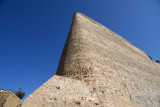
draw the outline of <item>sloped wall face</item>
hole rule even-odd
[[[21,107],[21,106],[23,102],[11,92],[7,91],[3,91],[5,92],[0,92],[0,107]]]
[[[57,71],[57,75],[60,75],[83,81],[88,85],[92,85],[92,91],[96,92],[98,95],[103,106],[104,105],[112,105],[116,106],[123,105],[147,106],[160,106],[160,78],[159,80],[160,74],[160,65],[150,60],[148,56],[142,51],[135,47],[130,43],[113,32],[103,26],[83,15],[77,12],[74,17],[73,23],[65,46],[62,55],[58,70]]]
[[[142,51],[135,47],[129,42],[103,26],[84,15],[79,13],[76,13],[73,18],[73,22],[63,51],[57,71],[57,75],[61,76],[65,80],[58,80],[61,81],[69,81],[70,79],[74,81],[79,81],[72,84],[67,82],[63,83],[63,87],[71,86],[75,91],[65,90],[58,90],[58,93],[61,93],[61,102],[67,102],[63,105],[72,106],[76,106],[72,103],[68,103],[76,101],[80,102],[78,106],[87,106],[83,104],[89,104],[89,106],[101,106],[99,107],[113,106],[122,107],[127,106],[132,107],[130,106],[153,107],[159,107],[160,105],[160,64],[154,62],[150,60],[146,53]],[[27,105],[32,102],[39,102],[38,99],[54,98],[57,96],[52,89],[54,89],[53,80],[58,79],[55,77],[53,77],[44,84],[50,84],[49,86],[43,85],[38,89],[23,102]],[[82,84],[86,86],[81,89],[88,93],[83,96],[83,98],[88,98],[87,95],[91,94],[93,101],[80,98],[75,96],[80,94],[74,94],[74,97],[69,97],[69,95],[63,93],[83,93],[77,87],[81,86]],[[56,101],[40,100],[41,103],[46,104],[50,104],[51,107],[58,103],[60,107],[64,106]],[[64,100],[62,97],[69,98],[69,100]],[[79,83],[79,86],[75,85]],[[60,85],[61,83],[56,82]],[[46,93],[51,93],[49,95]]]
[[[23,104],[23,107],[80,107],[78,106],[85,107],[96,107],[96,103],[97,105],[99,103],[99,99],[97,98],[96,94],[91,93],[87,87],[80,81],[73,79],[55,75],[38,89],[33,93],[26,99],[25,100]]]

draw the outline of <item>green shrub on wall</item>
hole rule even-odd
[[[158,63],[160,63],[160,60],[155,61]]]
[[[25,96],[25,92],[23,91],[17,91],[16,90],[15,95],[21,99]]]

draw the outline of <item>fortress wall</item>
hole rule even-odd
[[[37,90],[34,92],[26,99],[25,100],[23,104],[23,107],[80,107],[78,106],[87,107],[96,107],[96,104],[99,103],[99,99],[96,96],[96,94],[92,94],[86,86],[78,80],[73,79],[55,75],[44,84]]]
[[[160,74],[159,72],[160,68],[159,65],[149,59],[149,57],[142,51],[132,45],[125,40],[118,36],[114,33],[108,30],[104,29],[100,25],[85,17],[81,14],[77,13],[74,17],[73,22],[74,22],[71,29],[68,41],[66,43],[67,48],[65,48],[66,54],[62,54],[62,57],[65,57],[64,64],[62,70],[57,69],[57,74],[63,71],[62,75],[68,77],[84,81],[89,85],[92,85],[98,94],[101,99],[102,104],[107,104],[110,102],[117,102],[121,103],[121,100],[126,103],[130,102],[138,105],[152,105],[153,101],[158,104],[159,100],[159,92],[160,94],[159,85],[160,81],[159,78]],[[106,92],[106,94],[102,94],[101,92]],[[106,103],[106,97],[109,100]]]
[[[81,104],[90,104],[96,106],[114,106],[118,107],[131,106],[135,107],[142,106],[149,106],[159,107],[160,105],[160,69],[160,65],[157,63],[152,61],[147,55],[147,54],[134,46],[126,40],[119,36],[115,33],[89,18],[80,13],[76,13],[73,18],[72,25],[67,39],[62,54],[56,75],[59,75],[67,81],[71,79],[74,81],[80,81],[80,83],[71,84],[71,88],[75,88],[75,90],[71,93],[76,93],[79,88],[74,87],[79,87],[75,84],[85,85],[84,90],[86,92],[91,93],[93,100],[97,98],[97,102],[94,100],[93,103],[86,102]],[[49,89],[47,87],[53,87],[52,82],[57,77],[53,77],[44,84],[51,84],[46,87],[45,85],[36,90],[31,96],[24,101],[27,102],[32,102],[30,99],[32,95],[34,102],[39,102],[38,99],[42,98],[46,99],[49,95],[45,93],[49,92],[53,94],[49,97],[53,97],[59,96]],[[69,100],[60,99],[63,101],[73,101],[78,100],[83,103],[83,100],[77,97],[73,97]],[[70,95],[65,94],[64,90],[59,90],[59,94],[60,92],[63,97],[67,97]],[[37,91],[39,93],[37,99],[35,101]],[[62,84],[67,87],[69,83]],[[86,94],[82,97],[87,97]],[[44,103],[48,103],[48,101],[44,102],[41,100]]]
[[[20,107],[20,104],[21,106],[23,102],[15,95],[11,92],[9,91],[2,91],[4,92],[0,92],[0,107]]]

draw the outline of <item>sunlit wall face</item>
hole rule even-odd
[[[10,90],[16,91],[22,88],[26,93],[25,98],[47,80],[55,74],[57,69],[62,50],[72,21],[72,17],[74,13],[78,11],[94,19],[123,37],[129,41],[134,45],[144,51],[151,56],[154,61],[160,59],[160,52],[159,48],[160,44],[159,39],[160,41],[160,20],[159,22],[160,16],[159,12],[160,10],[160,0],[137,0],[131,1],[125,0],[121,1],[115,0],[103,0],[99,1],[95,0],[78,0],[80,1],[71,0],[67,1],[63,0],[56,1],[52,0],[43,1],[45,0],[0,0],[0,71],[1,75],[0,80],[0,88],[4,88]]]

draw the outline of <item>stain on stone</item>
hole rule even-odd
[[[55,87],[58,89],[60,89],[60,87],[58,86]]]
[[[100,105],[97,103],[95,103],[95,105]]]
[[[82,103],[79,101],[74,102],[79,105]]]

